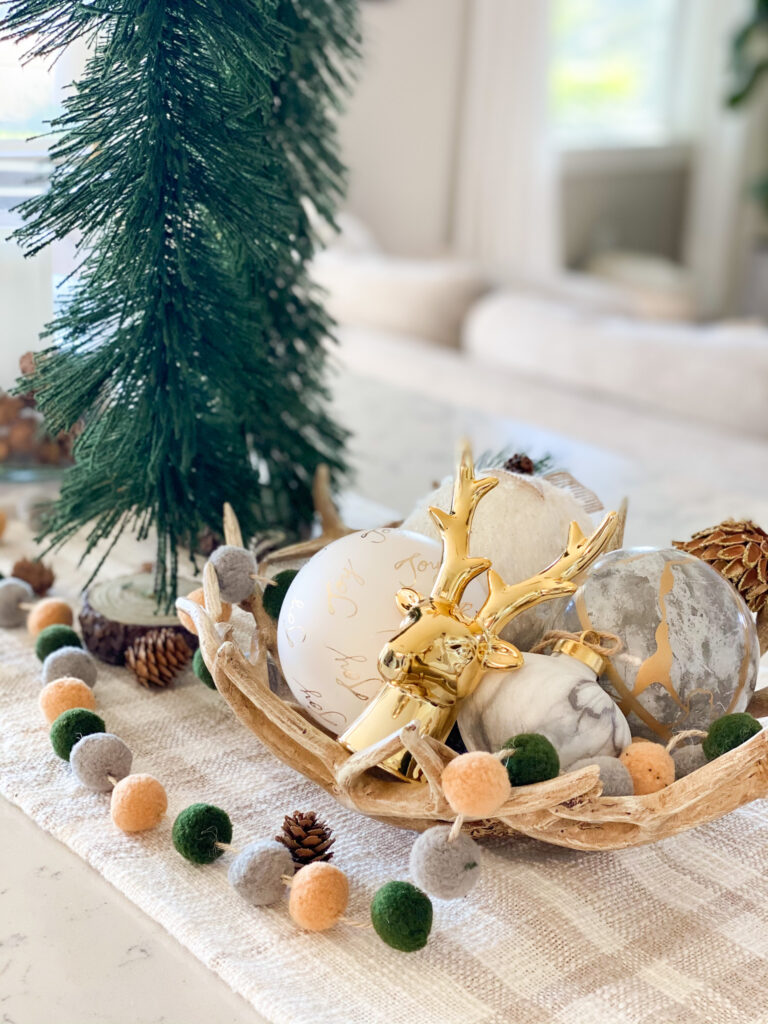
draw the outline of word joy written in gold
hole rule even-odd
[[[394,567],[398,572],[406,566],[410,569],[411,574],[411,578],[402,582],[403,586],[416,580],[417,575],[431,569],[436,573],[440,567],[440,563],[431,560],[422,556],[419,551],[413,554],[405,557],[395,562]]]
[[[361,586],[365,585],[365,579],[353,568],[351,560],[347,558],[347,562],[337,579],[326,584],[329,614],[334,615],[340,607],[347,611],[347,617],[354,617],[358,611],[358,604],[348,593],[350,586],[354,584]]]
[[[382,679],[377,675],[373,677],[362,678],[360,672],[356,666],[366,663],[367,659],[364,655],[346,655],[342,652],[328,645],[327,649],[334,655],[334,660],[338,666],[337,671],[336,684],[348,690],[358,699],[365,702],[378,693],[382,685]],[[363,691],[363,687],[372,686],[374,691],[370,694]]]

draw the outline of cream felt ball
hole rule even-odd
[[[92,689],[80,679],[64,677],[53,681],[40,690],[39,705],[47,722],[52,723],[65,711],[75,708],[82,708],[95,711],[96,703]]]
[[[575,520],[587,536],[594,530],[590,517],[572,494],[539,477],[522,476],[499,468],[483,469],[478,475],[496,476],[500,483],[477,504],[470,537],[470,555],[490,559],[494,570],[509,584],[529,578],[549,565],[564,551],[570,522]],[[520,615],[504,628],[502,636],[528,651],[558,617],[567,602],[563,598],[546,602]],[[448,479],[423,499],[403,522],[401,527],[437,539],[438,531],[429,512],[430,504],[449,511],[453,492],[453,479]],[[465,598],[472,611],[477,611],[488,593],[486,577],[482,575],[467,588]]]
[[[619,758],[608,756],[597,756],[593,757],[586,757],[572,763],[568,768],[569,772],[591,765],[598,765],[602,787],[602,795],[606,797],[613,797],[633,795],[634,789],[632,777],[629,771]]]
[[[268,906],[278,901],[284,895],[286,887],[282,876],[292,877],[294,873],[294,865],[289,849],[272,839],[265,839],[250,843],[240,852],[230,866],[228,876],[229,883],[243,899],[255,906]]]
[[[12,577],[0,581],[0,627],[9,628],[19,626],[26,620],[27,612],[19,606],[35,601],[35,594],[29,584],[22,580]]]
[[[437,826],[428,829],[417,838],[411,849],[409,865],[411,874],[417,886],[432,896],[448,900],[460,898],[466,895],[480,877],[480,851],[478,846],[470,837],[460,834],[450,841],[451,826]]]
[[[647,795],[655,793],[675,782],[675,761],[662,745],[649,741],[643,740],[633,743],[622,753],[620,759],[632,777],[635,795]]]
[[[230,545],[222,545],[211,554],[209,561],[215,570],[219,585],[221,600],[231,604],[239,604],[253,594],[255,583],[254,577],[257,571],[256,559],[253,553],[243,548]]]
[[[475,751],[459,755],[447,764],[443,771],[441,779],[444,795],[455,813],[474,818],[484,818],[494,815],[511,795],[511,787],[507,770],[501,761],[488,752]]]
[[[97,677],[97,667],[95,659],[86,651],[79,647],[73,646],[63,646],[49,653],[42,664],[42,680],[44,685],[61,678],[75,678],[81,680],[90,687],[94,687]]]
[[[129,747],[118,737],[109,733],[94,733],[83,737],[73,747],[70,754],[70,763],[74,774],[81,785],[93,791],[110,791],[116,783],[111,780],[120,781],[130,774],[133,756]]]
[[[347,877],[341,870],[327,862],[316,861],[300,869],[293,878],[289,899],[289,912],[296,925],[308,931],[323,931],[332,927],[344,913],[348,905],[349,889]]]
[[[111,815],[114,825],[126,832],[136,832],[155,828],[167,810],[167,795],[161,783],[152,776],[145,774],[127,776],[116,784],[112,792],[111,805]]]
[[[435,540],[397,529],[383,528],[350,534],[326,546],[306,563],[293,580],[282,603],[277,629],[279,655],[286,682],[297,699],[319,723],[334,734],[342,733],[369,705],[385,685],[378,671],[378,657],[385,643],[399,631],[402,615],[394,598],[402,587],[412,587],[427,595],[431,591],[440,561],[442,546]]]

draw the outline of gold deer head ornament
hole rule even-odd
[[[575,581],[609,545],[617,525],[617,514],[611,511],[592,535],[586,538],[576,523],[571,522],[565,551],[551,565],[527,580],[507,585],[492,569],[489,560],[468,555],[471,524],[479,500],[499,483],[496,477],[475,478],[470,449],[464,447],[458,468],[450,513],[431,506],[430,511],[441,535],[443,547],[442,561],[430,596],[424,597],[411,588],[401,589],[395,598],[404,618],[400,631],[384,646],[378,660],[380,673],[388,685],[339,740],[354,751],[380,740],[415,718],[426,732],[443,741],[454,723],[459,702],[473,692],[486,670],[515,669],[524,663],[519,649],[499,636],[505,625],[522,612],[542,602],[574,593],[577,587]],[[489,595],[474,617],[462,611],[461,601],[469,582],[488,571]],[[382,766],[403,775],[402,764],[395,758]]]

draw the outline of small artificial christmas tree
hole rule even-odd
[[[324,411],[324,346],[330,325],[310,285],[306,268],[316,243],[309,207],[329,222],[344,182],[333,120],[357,43],[356,0],[110,0],[108,5],[52,0],[9,0],[4,22],[6,36],[31,46],[29,56],[53,56],[80,37],[90,41],[91,53],[84,74],[53,127],[53,172],[48,193],[24,202],[18,238],[30,254],[76,230],[82,262],[71,294],[46,332],[53,340],[20,386],[32,391],[53,433],[83,422],[62,492],[42,535],[54,546],[91,523],[87,550],[129,527],[157,531],[156,596],[166,605],[174,598],[178,548],[205,527],[219,525],[224,500],[234,503],[246,536],[268,525],[293,528],[310,517],[312,473],[321,461],[342,470],[344,434]]]

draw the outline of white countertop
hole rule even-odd
[[[531,386],[510,397],[507,383],[491,374],[482,388],[481,412],[468,408],[468,393],[453,396],[428,355],[420,388],[388,389],[366,377],[342,376],[335,387],[337,414],[356,430],[351,450],[358,473],[356,486],[367,499],[406,511],[417,495],[428,490],[433,479],[450,472],[455,439],[467,433],[478,451],[514,445],[538,455],[546,450],[611,505],[629,491],[631,499],[628,541],[661,545],[729,515],[748,515],[768,523],[768,445],[677,423],[662,423],[648,413],[625,416],[583,399],[559,400]],[[264,1019],[74,854],[36,827],[18,810],[0,798],[0,828],[6,841],[0,844],[0,1024],[154,1024],[253,1024]],[[405,371],[392,360],[385,371],[394,386]],[[371,370],[360,355],[350,361],[364,374]],[[6,504],[11,492],[0,490],[0,504]],[[502,418],[514,412],[516,420]]]

